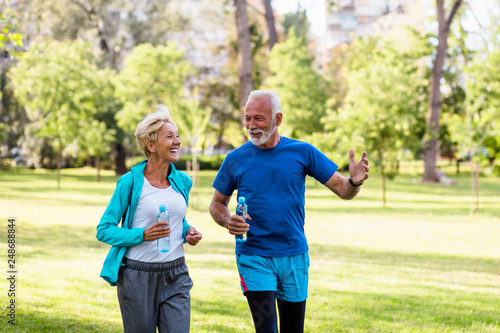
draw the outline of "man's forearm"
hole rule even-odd
[[[215,222],[221,226],[225,228],[229,228],[228,227],[229,220],[231,215],[230,214],[227,206],[222,203],[217,201],[213,201],[210,206],[209,210],[212,217]]]
[[[341,198],[345,200],[349,200],[353,198],[358,194],[360,190],[360,186],[352,186],[349,181],[349,178],[343,176],[336,172],[325,184],[330,190],[336,194]]]
[[[347,200],[353,199],[359,192],[361,188],[361,186],[352,186],[349,181],[349,178],[346,178],[343,184],[343,191],[342,199]]]

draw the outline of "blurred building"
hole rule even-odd
[[[395,26],[400,17],[405,16],[408,6],[420,1],[404,0],[339,0],[336,6],[330,7],[326,1],[325,33],[321,39],[318,46],[321,50],[318,54],[317,61],[320,67],[326,68],[331,50],[343,44],[351,42],[355,36],[363,36],[378,33],[385,29],[390,29]]]

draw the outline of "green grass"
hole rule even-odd
[[[387,184],[387,207],[382,207],[380,180],[375,174],[365,183],[358,197],[350,201],[342,201],[312,180],[307,181],[306,216],[306,230],[310,247],[311,267],[305,332],[500,332],[500,178],[481,178],[479,213],[471,215],[469,209],[471,200],[469,174],[458,176],[448,173],[459,182],[454,186],[422,185],[414,182],[415,175],[402,175]],[[55,173],[44,170],[0,171],[0,218],[3,226],[0,230],[1,244],[7,244],[7,218],[16,217],[17,314],[15,327],[8,324],[5,309],[8,301],[6,280],[0,292],[0,307],[4,309],[0,320],[0,332],[122,332],[122,327],[115,289],[99,278],[101,266],[109,247],[95,240],[95,228],[111,196],[117,178],[105,171],[101,184],[94,182],[94,169],[63,170],[62,189],[56,189]],[[197,247],[186,247],[186,256],[194,286],[192,293],[192,332],[252,332],[252,323],[245,299],[241,294],[234,256],[234,239],[212,221],[207,210],[213,191],[210,186],[216,172],[203,171],[200,178],[200,188],[192,194],[187,219],[205,235]],[[4,275],[7,274],[7,246],[3,246]]]

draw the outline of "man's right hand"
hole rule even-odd
[[[241,235],[248,231],[250,227],[249,223],[245,222],[245,221],[242,216],[236,215],[232,215],[229,220],[227,227],[228,230],[231,235]],[[247,220],[251,220],[251,216],[247,215]]]

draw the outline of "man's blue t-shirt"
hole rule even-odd
[[[213,183],[213,187],[223,195],[231,196],[234,190],[238,189],[238,197],[245,196],[248,212],[251,217],[247,242],[236,242],[236,254],[255,255],[271,257],[296,255],[307,252],[308,246],[304,231],[305,211],[305,179],[306,175],[312,176],[322,184],[326,183],[339,167],[312,145],[307,143],[290,139],[282,136],[278,145],[270,149],[262,149],[249,142],[229,153],[225,159]]]

